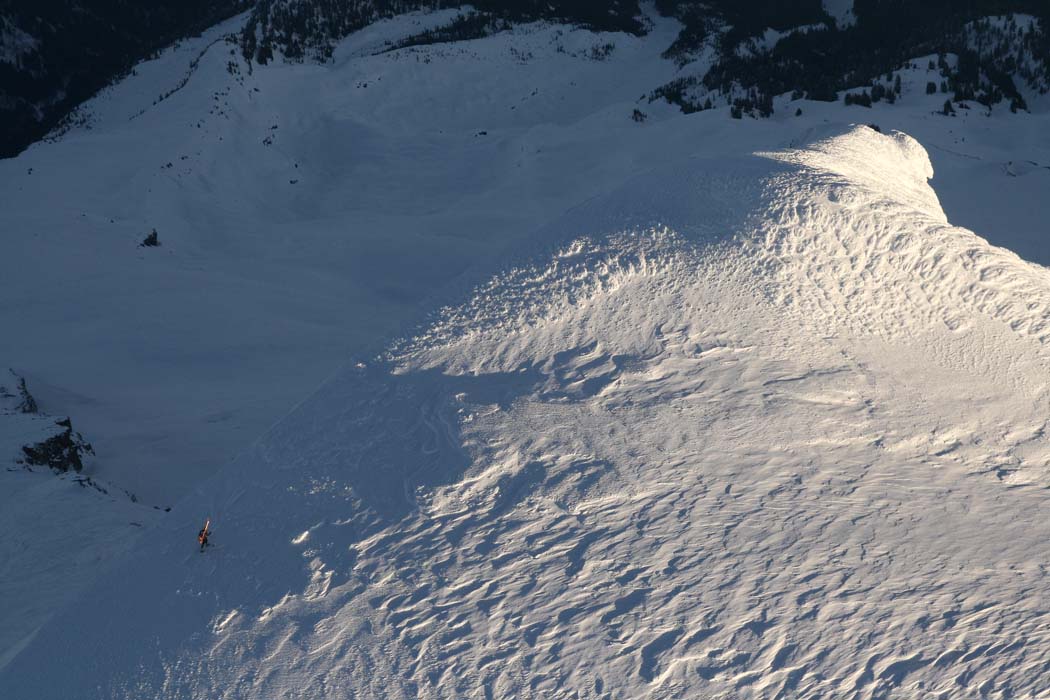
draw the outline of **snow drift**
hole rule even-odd
[[[911,137],[859,128],[813,133],[794,148],[740,158],[686,159],[660,167],[576,209],[546,229],[500,274],[440,311],[413,335],[346,369],[148,533],[120,568],[99,582],[87,601],[58,615],[0,675],[0,696],[14,698],[580,697],[811,697],[1022,696],[1050,685],[1045,520],[1017,516],[1050,506],[1046,428],[1050,273],[947,223],[927,180],[933,173],[925,151]],[[193,537],[205,515],[213,518],[216,548],[200,556]]]

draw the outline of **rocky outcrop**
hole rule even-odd
[[[29,392],[24,378],[16,374],[13,370],[9,370],[11,381],[13,388],[9,388],[4,385],[0,385],[0,411],[11,411],[21,413],[38,413],[38,406],[34,398]]]
[[[70,419],[54,420],[54,425],[60,429],[57,433],[38,443],[22,446],[22,450],[25,456],[24,463],[35,466],[47,466],[58,472],[66,472],[71,470],[79,472],[83,469],[83,462],[82,455],[87,454],[94,454],[92,446],[84,440],[80,433],[73,431]]]
[[[85,455],[94,455],[93,449],[80,433],[75,431],[69,418],[57,418],[41,413],[36,400],[29,391],[24,378],[9,369],[9,380],[4,384],[0,384],[0,420],[3,424],[0,434],[11,447],[17,446],[15,460],[29,466],[46,466],[58,472],[83,471]]]

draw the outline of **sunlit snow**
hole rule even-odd
[[[0,165],[0,223],[3,266],[0,361],[19,369],[47,411],[71,415],[99,452],[89,472],[137,492],[143,504],[85,493],[47,474],[5,471],[1,513],[6,537],[0,620],[0,698],[516,698],[1027,697],[1050,686],[1047,554],[1050,461],[1046,431],[1050,281],[1044,235],[1050,162],[1045,101],[1032,100],[1033,113],[935,115],[944,96],[926,94],[927,58],[903,71],[903,99],[870,110],[779,98],[773,120],[731,120],[723,109],[691,115],[638,98],[676,73],[661,55],[677,28],[663,19],[642,39],[536,23],[478,41],[373,54],[385,42],[448,19],[444,12],[382,22],[345,40],[331,65],[277,64],[229,72],[222,28],[166,53],[90,103],[91,123]],[[199,554],[195,534],[210,516],[213,548]],[[607,61],[588,59],[588,48],[613,40]],[[137,247],[153,227],[162,246]]]

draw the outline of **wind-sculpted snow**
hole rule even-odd
[[[774,183],[769,224],[764,227],[759,255],[770,255],[781,276],[775,294],[807,307],[807,318],[851,323],[856,330],[880,335],[925,332],[928,324],[940,321],[950,329],[993,321],[1045,342],[1050,332],[1050,274],[1044,267],[1025,264],[1009,251],[991,246],[967,230],[949,226],[926,179],[934,175],[923,147],[903,133],[886,138],[871,130],[859,129],[846,138],[823,139],[805,150],[768,154],[771,158],[799,164],[806,175],[802,186],[792,186],[795,175]],[[803,285],[820,287],[819,292],[802,290]],[[891,323],[877,314],[893,314]]]
[[[544,250],[524,257],[378,358],[356,364],[323,387],[251,450],[180,506],[97,591],[96,604],[66,611],[0,674],[0,696],[16,698],[803,698],[1028,697],[1050,687],[1050,587],[1044,562],[1050,526],[1035,514],[1049,507],[1045,324],[1048,274],[947,223],[925,181],[931,173],[923,148],[904,135],[884,136],[862,127],[789,150],[736,159],[690,160],[651,172],[577,209],[542,232]],[[214,517],[216,549],[198,555],[192,541],[197,513]]]

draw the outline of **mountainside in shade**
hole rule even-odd
[[[802,0],[798,2],[658,0],[651,4],[628,0],[478,0],[469,6],[447,0],[229,0],[173,3],[168,0],[129,3],[116,0],[66,0],[42,5],[24,0],[0,0],[0,157],[10,157],[55,129],[91,124],[75,107],[126,73],[136,61],[242,10],[250,10],[237,33],[215,39],[253,64],[265,65],[273,60],[330,62],[340,41],[375,22],[415,11],[460,8],[462,13],[447,22],[379,48],[473,40],[539,20],[589,29],[643,35],[653,28],[652,14],[680,21],[681,29],[663,48],[663,56],[682,70],[673,80],[646,86],[651,100],[667,100],[690,112],[731,104],[735,115],[771,116],[775,96],[788,93],[834,102],[839,91],[862,85],[871,87],[873,101],[900,97],[891,75],[918,55],[940,54],[938,85],[955,100],[974,100],[989,105],[1005,101],[1013,110],[1027,108],[1028,97],[1050,91],[1050,8],[1041,0],[976,0],[915,3],[899,0]],[[962,57],[959,62],[945,62],[946,53]]]
[[[22,377],[7,369],[0,370],[0,527],[8,535],[0,541],[0,600],[5,601],[0,637],[0,668],[13,658],[55,611],[55,602],[68,600],[98,576],[101,562],[123,552],[132,540],[120,535],[129,526],[139,529],[156,515],[137,505],[125,491],[80,473],[93,454],[92,448],[74,428],[70,419],[45,414]]]
[[[47,2],[28,0],[0,0],[0,158],[13,156],[49,132],[74,108],[150,54],[181,38],[201,31],[249,6],[249,0],[58,0]]]
[[[1040,0],[970,0],[964,4],[947,0],[918,3],[896,0],[767,2],[657,0],[652,7],[662,16],[676,19],[683,25],[662,56],[677,63],[681,73],[668,83],[651,86],[650,100],[667,99],[688,113],[730,104],[734,115],[771,116],[775,97],[788,93],[825,101],[837,101],[839,91],[865,85],[873,90],[868,99],[895,101],[901,90],[893,82],[893,72],[910,65],[915,56],[939,54],[937,88],[957,100],[976,100],[985,106],[1006,101],[1013,110],[1027,108],[1026,94],[1045,94],[1050,88],[1050,7]],[[239,39],[244,57],[265,63],[277,56],[289,60],[329,60],[338,40],[378,19],[417,8],[457,7],[455,3],[388,0],[377,2],[331,2],[327,0],[262,0],[253,9]],[[653,25],[635,0],[597,3],[576,0],[493,2],[481,1],[437,31],[425,31],[396,46],[477,39],[509,29],[512,24],[540,20],[571,23],[596,30],[644,33]],[[960,58],[947,63],[946,53]]]
[[[0,368],[17,367],[41,413],[69,417],[95,451],[65,475],[24,464],[23,425],[56,425],[26,416],[19,384],[0,381],[0,567],[0,698],[537,697],[1023,697],[1045,686],[1046,353],[1050,201],[1050,97],[1018,81],[1026,106],[950,93],[967,51],[911,55],[878,83],[846,82],[831,103],[788,92],[772,97],[770,119],[731,101],[689,114],[652,90],[718,64],[718,54],[667,53],[691,26],[640,4],[639,28],[569,14],[584,4],[553,3],[565,21],[530,21],[528,2],[514,14],[483,6],[390,16],[290,57],[277,44],[264,64],[238,46],[258,14],[244,13],[162,51],[79,107],[75,123],[0,165]],[[1010,14],[960,24],[979,51],[1003,60],[987,32],[1036,37],[1038,18]],[[846,0],[819,4],[842,32],[862,20],[866,6]],[[789,40],[776,31],[740,42],[754,57]],[[213,548],[199,554],[195,534],[210,516]]]
[[[667,162],[548,225],[514,263],[377,358],[363,359],[335,377],[228,468],[196,491],[78,606],[57,616],[0,675],[0,694],[33,698],[452,697],[814,697],[1022,697],[1047,687],[1050,650],[1046,613],[1050,584],[1040,559],[1050,527],[1033,514],[1049,506],[1046,428],[1050,274],[948,223],[927,180],[933,173],[925,150],[907,135],[857,128],[818,128],[793,148],[713,159],[685,157]],[[216,548],[200,555],[186,536],[200,513],[213,516]]]

